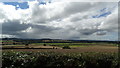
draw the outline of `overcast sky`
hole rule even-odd
[[[118,3],[116,2],[54,2],[50,1],[46,2],[42,1],[38,2],[39,1],[30,1],[28,2],[1,2],[0,5],[0,25],[2,25],[2,31],[1,36],[4,37],[26,38],[30,38],[39,39],[43,38],[60,39],[64,39],[83,40],[117,40],[118,38]]]

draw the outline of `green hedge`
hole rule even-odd
[[[72,49],[68,46],[64,46],[61,48],[66,49]]]
[[[2,60],[3,68],[30,68],[47,68],[45,67],[54,68],[118,68],[118,57],[116,53],[65,53],[61,54],[63,53],[46,52],[16,52],[10,51],[12,52],[3,52],[2,54],[3,56]]]

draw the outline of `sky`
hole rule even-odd
[[[0,24],[2,27],[0,37],[6,38],[26,38],[39,39],[43,38],[60,39],[82,40],[118,40],[118,3],[116,2],[57,2],[53,2],[50,0],[48,1],[36,1],[18,2],[0,2]]]

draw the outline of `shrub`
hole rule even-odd
[[[72,49],[68,46],[63,46],[63,49]]]
[[[43,46],[46,46],[46,44],[43,44]]]
[[[2,64],[3,67],[1,68],[46,68],[50,67],[55,68],[119,68],[118,65],[119,67],[118,62],[118,58],[117,54],[113,53],[108,54],[104,53],[63,53],[65,54],[50,52],[17,52],[11,51],[13,52],[3,52],[2,55],[3,55],[2,58],[2,62],[3,66]]]

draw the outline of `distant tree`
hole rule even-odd
[[[46,44],[43,44],[43,46],[46,46]]]
[[[27,44],[26,42],[25,46],[29,46],[28,42]]]
[[[55,49],[55,47],[52,48]]]
[[[64,46],[63,49],[72,49],[68,46]]]
[[[13,42],[13,46],[14,45],[17,43]]]
[[[27,42],[25,45],[25,48],[29,48],[29,44]]]

